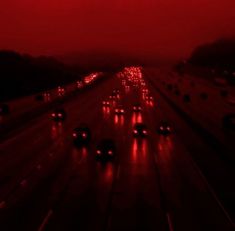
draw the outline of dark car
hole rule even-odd
[[[145,124],[141,123],[136,123],[133,128],[133,133],[134,137],[146,137],[148,133],[147,130],[147,126]]]
[[[110,102],[106,100],[107,101],[103,101],[102,103],[103,107],[109,107],[110,106]]]
[[[91,132],[88,126],[86,125],[80,125],[80,126],[74,129],[73,134],[73,138],[74,144],[79,146],[86,145],[90,142],[91,138]]]
[[[235,113],[230,113],[232,114],[228,114],[224,116],[222,120],[223,126],[223,128],[229,131],[235,131]]]
[[[116,88],[116,89],[113,90],[113,94],[117,94],[116,95],[120,94],[120,90]]]
[[[109,99],[113,99],[113,100],[117,98],[117,95],[112,93],[109,97]]]
[[[5,115],[9,113],[10,111],[8,104],[4,104],[6,103],[0,105],[0,115]]]
[[[96,158],[99,160],[106,160],[113,159],[116,153],[116,147],[115,142],[111,139],[106,139],[102,140],[97,146],[96,153]]]
[[[52,112],[51,116],[54,121],[62,121],[66,119],[66,111],[63,109],[56,109],[56,110]]]
[[[157,129],[157,132],[162,135],[168,135],[172,133],[172,129],[170,124],[166,121],[161,121]]]
[[[122,107],[124,106],[119,106],[115,108],[115,114],[118,115],[123,115],[125,112],[124,108]]]
[[[135,104],[133,107],[133,112],[141,112],[142,110],[142,108],[140,104]]]
[[[146,95],[145,98],[146,102],[150,102],[153,101],[153,97],[149,95]]]

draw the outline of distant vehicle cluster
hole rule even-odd
[[[137,67],[129,67],[118,73],[117,76],[120,80],[122,88],[114,88],[109,96],[101,102],[101,108],[105,111],[113,112],[113,115],[120,119],[125,117],[128,113],[132,113],[133,115],[142,117],[142,115],[148,106],[153,106],[154,99],[149,90],[146,83],[143,78],[141,68]],[[94,154],[96,159],[99,161],[113,160],[118,153],[118,148],[116,142],[114,138],[109,137],[99,141],[96,146],[96,149]],[[86,124],[81,124],[73,130],[72,135],[73,142],[76,147],[80,147],[87,146],[93,141],[92,129]],[[135,139],[144,139],[151,135],[147,126],[143,121],[144,120],[137,120],[133,122],[132,131],[133,132],[129,134]],[[132,107],[128,111],[124,105],[125,103],[125,97],[128,93],[130,89],[137,92],[141,98],[140,102],[135,102]],[[167,136],[171,134],[173,130],[171,124],[166,121],[161,121],[157,126],[155,130],[156,133],[163,136]],[[53,120],[56,122],[61,122],[65,120],[67,115],[64,109],[60,108],[53,111],[51,115]],[[79,87],[81,86],[79,82]],[[87,78],[90,80],[91,78]]]

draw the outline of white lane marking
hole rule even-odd
[[[0,204],[0,209],[2,209],[6,207],[6,202],[4,201],[3,200]]]
[[[166,214],[169,228],[170,231],[174,231],[173,226],[172,219],[171,221],[170,214],[168,213]]]
[[[51,209],[50,209],[47,214],[43,221],[38,229],[38,231],[43,231],[48,222],[50,218],[53,214],[53,210]]]

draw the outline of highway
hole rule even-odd
[[[65,121],[57,123],[51,120],[50,116],[53,108],[36,118],[17,133],[0,143],[0,230],[48,231],[77,230],[112,231],[123,230],[198,231],[208,230],[221,231],[234,231],[235,211],[235,190],[234,181],[235,171],[229,164],[222,160],[216,151],[194,131],[192,127],[172,108],[149,80],[154,76],[142,75],[139,68],[135,68],[124,71],[122,77],[115,75],[63,103],[62,107],[66,110],[68,115]],[[97,143],[104,138],[112,138],[117,146],[117,155],[112,161],[104,162],[97,161],[95,157]],[[92,132],[92,142],[86,147],[80,148],[74,147],[72,135],[73,129],[81,123],[87,124]],[[134,138],[132,134],[135,122],[142,122],[146,124],[148,129],[148,138]],[[164,119],[170,120],[173,127],[173,133],[165,137],[156,132],[158,124]],[[102,107],[102,100],[108,100],[114,88],[120,89],[120,97],[114,100],[110,100],[111,106],[106,108]],[[144,80],[148,89],[153,97],[152,102],[146,102],[139,79]],[[125,111],[124,115],[115,115],[114,108],[120,104],[124,106]],[[140,103],[143,109],[142,113],[134,113],[132,109],[135,103]],[[128,72],[132,77],[128,81]]]

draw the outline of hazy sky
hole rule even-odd
[[[139,54],[147,53],[151,54],[178,55],[183,56],[188,54],[192,48],[201,43],[208,42],[223,36],[235,36],[235,0],[0,0],[0,49],[13,49],[34,54],[57,54],[90,49],[109,51],[128,52]]]

